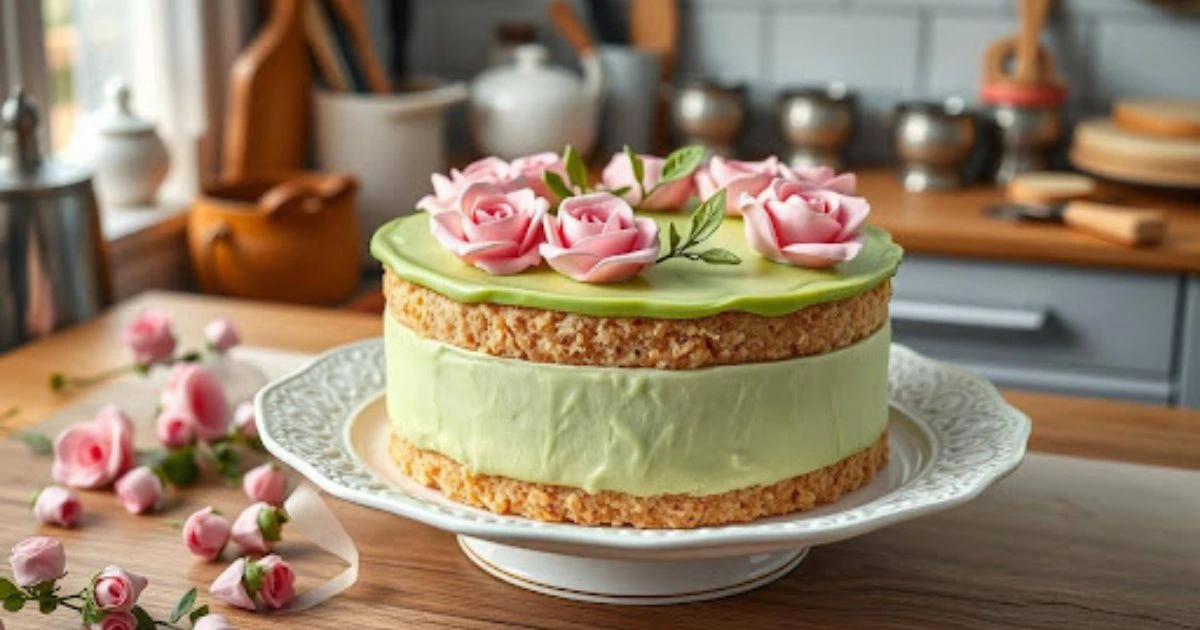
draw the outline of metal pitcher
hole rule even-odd
[[[96,315],[112,298],[106,251],[90,172],[43,157],[38,146],[38,113],[19,88],[0,107],[0,147],[4,148],[0,160],[0,352]]]

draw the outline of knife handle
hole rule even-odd
[[[1148,209],[1124,207],[1085,201],[1071,201],[1063,208],[1063,222],[1076,229],[1087,232],[1099,238],[1127,246],[1140,246],[1156,244],[1163,240],[1166,229],[1165,215],[1160,211]]]

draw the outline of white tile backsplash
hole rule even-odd
[[[1158,96],[1200,98],[1200,21],[1184,20],[1146,23],[1103,21],[1097,25],[1094,100],[1107,101],[1123,96]]]
[[[880,88],[898,90],[912,88],[917,77],[919,21],[918,16],[807,13],[779,11],[770,22],[772,44],[770,81],[774,87],[786,87],[800,84],[842,81],[862,89]]]

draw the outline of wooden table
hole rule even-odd
[[[1021,392],[1005,394],[1035,420],[1031,449],[1096,459],[1033,454],[1017,472],[966,506],[813,551],[797,570],[779,582],[749,594],[716,602],[661,608],[624,608],[568,602],[521,591],[484,575],[459,553],[453,537],[438,530],[331,499],[335,509],[364,555],[360,583],[339,598],[299,617],[271,618],[229,613],[242,627],[369,628],[422,627],[484,628],[506,623],[542,627],[868,627],[1177,628],[1200,627],[1200,501],[1195,500],[1200,472],[1200,413]],[[102,318],[0,357],[0,408],[21,407],[3,431],[30,425],[75,400],[50,394],[45,378],[53,369],[85,374],[110,365],[123,355],[116,338],[121,321],[148,304],[172,311],[185,343],[194,344],[205,321],[225,315],[237,321],[247,344],[308,352],[379,334],[377,316],[157,293],[126,302]],[[116,560],[152,577],[145,603],[160,614],[189,586],[207,584],[222,567],[192,562],[162,518],[181,518],[205,502],[233,511],[244,502],[237,490],[215,487],[188,490],[160,517],[135,518],[123,514],[109,495],[85,493],[88,521],[78,531],[45,530],[65,540],[75,581]],[[29,491],[48,480],[48,460],[37,460],[9,440],[0,448],[0,549],[39,529],[28,512]],[[283,548],[298,562],[305,583],[340,569],[298,541]],[[8,628],[44,628],[48,622],[29,612],[16,617],[0,613]]]

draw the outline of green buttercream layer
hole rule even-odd
[[[396,433],[418,447],[443,453],[475,472],[596,491],[611,490],[642,496],[665,494],[708,495],[791,478],[834,463],[873,444],[884,431],[888,415],[887,376],[890,331],[886,326],[860,343],[826,354],[783,361],[683,370],[634,369],[556,365],[493,357],[423,338],[385,314],[388,413]]]
[[[830,269],[809,269],[780,264],[763,259],[748,247],[741,218],[727,218],[704,247],[722,247],[740,256],[742,264],[726,266],[674,259],[655,265],[631,281],[608,284],[577,283],[544,265],[515,275],[494,276],[461,262],[435,240],[429,230],[427,214],[421,213],[385,224],[375,233],[371,243],[372,253],[399,277],[464,303],[496,303],[599,316],[670,318],[698,318],[726,311],[744,311],[767,316],[780,316],[814,304],[844,299],[867,291],[895,274],[903,252],[883,229],[865,228],[866,244],[859,257]],[[651,213],[665,236],[668,222],[675,222],[682,233],[686,231],[687,215]]]

